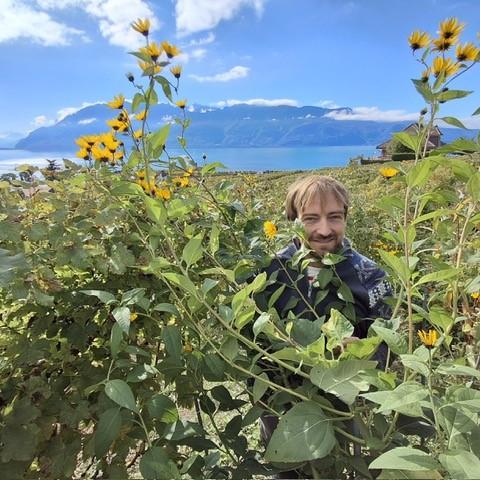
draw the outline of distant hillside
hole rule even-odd
[[[229,107],[221,108],[194,106],[194,111],[187,113],[191,121],[187,136],[189,147],[271,147],[377,145],[390,138],[392,133],[403,129],[410,122],[340,121],[325,117],[325,114],[335,110],[351,112],[350,108],[330,109],[310,106],[298,107],[287,106],[265,107],[242,104]],[[73,141],[79,136],[107,131],[106,120],[114,117],[114,112],[103,103],[83,108],[52,126],[38,128],[16,143],[16,148],[34,151],[73,151],[76,147]],[[150,128],[155,129],[173,119],[178,113],[178,108],[165,104],[159,104],[152,109],[149,121]],[[442,129],[444,142],[450,141],[460,136],[473,136],[476,132],[450,128]],[[178,133],[178,126],[173,125],[171,138],[175,138]]]

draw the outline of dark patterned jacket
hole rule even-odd
[[[370,324],[377,318],[389,318],[391,314],[391,309],[383,300],[392,295],[392,290],[385,273],[375,262],[352,249],[349,241],[344,238],[342,250],[338,253],[346,258],[334,267],[338,276],[350,289],[354,300],[353,306],[354,312],[350,311],[348,317],[354,316],[353,324],[355,329],[353,335],[362,338],[366,337]],[[320,291],[318,287],[309,288],[306,272],[301,273],[290,265],[289,261],[298,250],[296,243],[292,243],[280,251],[265,270],[269,278],[277,278],[257,297],[256,301],[263,310],[267,310],[268,301],[276,290],[284,284],[285,288],[273,305],[281,317],[285,318],[289,310],[297,317],[315,320],[315,315],[306,304],[305,300],[313,307]],[[345,308],[345,302],[339,299],[336,286],[329,283],[325,289],[328,293],[324,298],[314,307],[318,316],[328,315],[331,308],[335,308],[341,311]],[[293,286],[292,282],[296,284],[301,296]]]

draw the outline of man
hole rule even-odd
[[[273,296],[277,297],[273,304],[281,320],[294,315],[292,333],[297,319],[319,320],[319,326],[328,319],[330,310],[334,308],[342,312],[354,325],[353,336],[344,340],[344,344],[367,337],[369,327],[377,317],[390,318],[390,308],[384,301],[391,293],[391,288],[383,271],[373,261],[354,250],[345,236],[347,215],[350,202],[347,190],[339,181],[327,176],[312,175],[299,180],[289,187],[286,200],[287,218],[292,221],[299,220],[303,225],[305,236],[303,241],[296,239],[277,254],[265,270],[270,280],[267,288],[256,299],[258,306],[266,312]],[[278,422],[278,417],[265,415],[260,422],[262,440],[267,444]],[[334,266],[323,265],[322,260],[327,253],[340,254]],[[274,366],[266,362],[263,368],[269,372],[269,377],[276,381],[281,381],[282,375],[276,375]],[[385,349],[383,345],[373,357],[381,364],[385,362]],[[296,478],[290,470],[278,478]],[[295,386],[297,378],[290,376],[287,380],[291,386]],[[302,251],[307,252],[308,262],[303,262]]]

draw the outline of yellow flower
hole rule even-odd
[[[133,311],[130,315],[130,322],[131,322],[135,321],[138,317],[138,314],[134,312]]]
[[[146,118],[147,114],[147,110],[143,110],[143,111],[135,115],[135,118],[140,121],[142,121]]]
[[[270,240],[274,238],[277,234],[277,228],[275,224],[273,222],[269,221],[265,221],[263,225],[263,230],[266,237]]]
[[[418,49],[424,48],[429,45],[430,41],[430,37],[429,37],[428,33],[419,31],[414,31],[409,37],[408,39],[410,46],[412,49],[414,51]]]
[[[137,175],[138,180],[142,181],[145,180],[146,176],[146,174],[144,170],[139,170],[141,171],[136,172],[136,177]]]
[[[135,182],[146,192],[148,189],[148,185],[144,178],[140,179],[139,179]]]
[[[116,161],[117,160],[122,160],[124,156],[124,153],[121,151],[116,151],[114,155]]]
[[[139,129],[135,131],[133,135],[135,139],[139,140],[140,139],[144,136],[143,135],[142,129]]]
[[[465,25],[464,23],[459,23],[458,18],[452,17],[447,19],[440,23],[440,30],[438,31],[439,35],[445,39],[449,39],[453,37],[458,37],[462,31]]]
[[[80,137],[75,140],[75,143],[82,149],[90,150],[91,147],[88,142],[87,142],[85,137]]]
[[[139,66],[142,70],[144,75],[151,76],[149,75],[154,75],[161,72],[162,68],[160,65],[152,64],[148,62],[140,61],[139,59],[138,64]]]
[[[431,71],[430,73],[430,68],[428,68],[428,69],[424,70],[421,75],[421,80],[426,83],[427,82],[428,82]]]
[[[120,143],[111,132],[101,135],[100,140],[108,150],[113,154],[120,145]]]
[[[476,61],[477,58],[480,52],[480,49],[476,47],[473,43],[468,42],[463,45],[458,45],[456,49],[456,57],[459,62],[466,61]]]
[[[434,347],[436,342],[437,342],[438,336],[436,330],[431,329],[427,332],[423,330],[420,330],[417,332],[420,339],[424,345],[428,348],[432,348]]]
[[[145,36],[148,36],[150,27],[150,20],[148,19],[137,19],[137,21],[132,23],[131,25],[134,30],[140,33]]]
[[[107,103],[108,106],[113,109],[123,109],[125,98],[123,95],[116,95],[113,100]]]
[[[458,42],[458,37],[453,37],[447,38],[441,37],[437,39],[434,39],[432,43],[436,46],[435,47],[434,50],[441,51],[447,51],[450,47]]]
[[[128,125],[123,121],[121,121],[117,119],[107,120],[107,125],[111,127],[114,131],[120,132],[124,132],[128,127]]]
[[[179,100],[174,103],[179,107],[179,108],[184,109],[187,103],[187,100],[185,99],[183,100]]]
[[[95,160],[102,162],[108,162],[113,160],[113,154],[106,148],[102,148],[98,146],[94,146],[93,148],[92,146],[92,154]]]
[[[167,56],[170,59],[180,54],[181,53],[180,49],[166,41],[165,41],[161,43],[161,45]]]
[[[188,177],[191,176],[194,170],[194,168],[193,167],[189,167],[184,173],[183,175],[184,177]]]
[[[99,136],[97,135],[87,135],[82,137],[89,146],[92,147],[95,143],[99,141]]]
[[[140,48],[139,52],[145,55],[150,57],[153,62],[156,62],[159,57],[163,51],[161,46],[154,42],[151,42],[150,44],[145,47]]]
[[[180,65],[175,65],[177,66],[173,66],[170,68],[170,72],[174,75],[175,78],[179,79],[181,75],[182,71],[182,66]]]
[[[165,188],[157,188],[156,191],[156,196],[164,200],[169,200],[171,197],[171,193],[169,189]]]
[[[172,183],[173,182],[175,186],[180,187],[187,187],[189,184],[189,178],[184,176],[185,177],[176,177],[172,179]]]
[[[437,78],[443,71],[446,77],[454,74],[458,71],[459,67],[459,63],[453,63],[452,59],[448,58],[444,59],[443,57],[439,56],[434,59],[431,68],[433,73]]]
[[[478,300],[480,297],[480,292],[475,292],[471,294],[471,298],[475,300]]]
[[[80,150],[76,152],[76,156],[79,158],[86,160],[89,158],[89,152],[87,149],[83,148],[80,149]]]
[[[380,169],[379,167],[379,172],[383,178],[391,178],[395,176],[399,173],[399,170],[393,167],[382,167]]]

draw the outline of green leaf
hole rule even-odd
[[[136,112],[141,104],[144,103],[145,103],[145,97],[140,93],[136,93],[133,98],[131,106],[131,110],[132,112]]]
[[[137,412],[138,411],[132,391],[129,386],[125,381],[118,379],[110,380],[106,383],[105,388],[105,392],[108,397],[113,401],[119,405],[132,411]]]
[[[341,356],[341,358],[347,358],[354,357],[360,359],[364,359],[368,358],[376,351],[378,346],[382,340],[379,336],[371,336],[373,337],[363,338],[347,344],[345,351]]]
[[[371,327],[376,334],[385,342],[393,353],[400,355],[408,351],[408,346],[406,341],[404,337],[397,332],[381,326],[373,324]]]
[[[360,374],[366,370],[374,369],[377,362],[364,360],[346,360],[340,362],[338,366],[332,368],[328,368],[321,366],[316,366],[311,370],[310,377],[312,382],[323,390],[336,396],[345,403],[349,405],[352,404],[360,391],[365,391],[369,389],[369,382]]]
[[[463,98],[473,93],[473,91],[455,90],[447,90],[438,94],[437,99],[439,101],[446,102],[454,99]],[[446,118],[450,118],[452,117],[448,117]]]
[[[107,305],[116,303],[116,299],[114,295],[108,292],[100,290],[80,290],[80,293],[82,293],[86,295],[93,296],[97,297],[101,302]]]
[[[187,277],[183,275],[172,272],[167,272],[162,275],[168,280],[168,281],[175,284],[179,286],[193,296],[196,297],[197,293],[196,287],[191,280]]]
[[[442,270],[436,271],[425,275],[420,278],[414,285],[417,286],[430,282],[437,282],[444,281],[451,278],[459,274],[459,270],[455,268],[448,268]]]
[[[122,329],[118,323],[115,323],[112,328],[111,332],[110,341],[110,347],[113,359],[114,358],[116,358],[120,350],[120,345],[123,338],[123,336]]]
[[[116,307],[112,312],[112,314],[118,324],[124,333],[125,332],[128,336],[130,324],[130,309],[127,307]]]
[[[480,113],[480,107],[476,109],[472,114],[472,116],[479,115]]]
[[[299,462],[315,460],[325,457],[331,452],[335,445],[336,441],[332,424],[323,412],[320,405],[311,401],[298,403],[282,417],[269,442],[265,455],[265,460],[271,462]]]
[[[154,150],[160,149],[165,145],[170,132],[171,124],[167,124],[155,132],[147,136],[146,139],[150,144]]]
[[[411,188],[417,186],[423,186],[429,178],[432,171],[433,163],[430,158],[425,158],[420,160],[413,168],[412,167],[406,176],[407,185]]]
[[[480,172],[477,171],[474,175],[471,176],[467,183],[467,190],[472,197],[476,202],[480,201]]]
[[[290,334],[293,340],[302,346],[306,346],[316,341],[321,335],[321,328],[323,324],[323,319],[318,319],[314,321],[307,319],[302,318],[298,318],[293,321],[293,325]]]
[[[327,344],[327,349],[331,351],[337,346],[342,344],[343,339],[352,335],[354,330],[354,327],[345,316],[335,309],[330,310],[330,319],[320,328],[324,332],[328,339]]]
[[[421,80],[416,79],[412,79],[412,83],[413,82],[418,93],[420,93],[424,99],[427,103],[431,102],[434,98],[434,96],[428,83]]]
[[[137,184],[133,182],[121,181],[116,184],[110,191],[111,196],[132,195],[144,195],[142,188]]]
[[[463,376],[472,376],[476,378],[480,379],[480,371],[472,367],[461,365],[455,364],[445,364],[441,365],[434,371],[438,374],[446,375]]]
[[[175,404],[170,398],[165,395],[161,394],[154,394],[148,401],[146,405],[149,413],[152,418],[163,423],[175,423],[179,418],[178,412]]]
[[[263,379],[268,380],[268,375],[264,372],[262,372],[259,376],[259,377],[255,379],[253,387],[253,403],[255,403],[260,399],[261,399],[267,390],[268,389],[268,385],[260,379]]]
[[[149,480],[175,480],[181,478],[177,467],[167,454],[164,448],[160,447],[151,447],[142,457],[139,465],[140,471],[144,479]]]
[[[428,392],[425,388],[418,384],[413,382],[406,382],[401,384],[394,391],[383,391],[373,392],[360,395],[373,402],[379,404],[376,411],[379,413],[393,410],[408,416],[424,416],[419,402],[428,396]]]
[[[196,263],[202,257],[203,253],[202,247],[203,233],[201,233],[194,237],[189,240],[185,246],[183,250],[182,257],[183,261],[187,264],[187,268]]]
[[[220,230],[218,226],[214,223],[213,225],[210,233],[209,244],[210,253],[213,255],[218,251],[219,247],[219,240]]]
[[[406,132],[398,132],[393,135],[394,139],[398,140],[401,144],[405,146],[414,152],[416,152],[419,146],[420,141],[420,137],[417,135],[412,135]]]
[[[114,407],[104,412],[100,415],[98,424],[95,433],[95,456],[100,459],[105,456],[109,449],[112,443],[116,439],[121,427],[121,419],[120,408]]]
[[[386,265],[390,267],[403,283],[406,283],[410,276],[410,270],[404,258],[402,257],[398,257],[387,252],[382,250],[378,250],[379,253],[383,261]]]
[[[161,85],[163,92],[167,99],[171,102],[173,102],[172,97],[171,89],[170,85],[168,81],[165,77],[158,75],[154,77],[155,81]]]
[[[404,366],[424,376],[424,377],[428,377],[429,373],[429,369],[427,363],[420,357],[414,354],[404,354],[400,356],[401,360]]]
[[[446,117],[442,117],[437,120],[442,120],[446,123],[460,128],[467,129],[461,121],[455,117],[447,116]]]
[[[172,314],[178,317],[180,317],[180,315],[177,309],[173,304],[167,303],[160,303],[153,308],[154,311],[167,312]]]
[[[0,442],[3,444],[0,453],[1,462],[9,462],[13,460],[22,461],[32,461],[35,455],[38,442],[41,438],[39,429],[36,424],[31,424],[29,425],[10,425],[3,427],[0,431]]]
[[[144,196],[144,202],[148,216],[152,221],[160,225],[164,224],[166,219],[166,210],[161,200],[152,198],[148,196]]]
[[[478,480],[480,469],[480,459],[471,452],[463,450],[451,450],[439,455],[439,459],[444,468],[449,472],[450,476],[456,480]]]
[[[435,470],[441,466],[428,454],[420,450],[409,447],[398,447],[384,453],[377,458],[369,465],[369,469],[377,469],[400,470],[414,471]]]
[[[165,344],[166,350],[169,355],[174,358],[179,360],[181,358],[182,346],[182,339],[179,327],[174,325],[168,325],[163,327],[162,332],[162,338]]]

